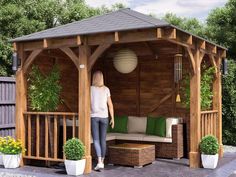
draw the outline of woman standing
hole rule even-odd
[[[105,168],[104,167],[104,160],[106,152],[106,136],[109,119],[108,109],[109,109],[110,117],[111,117],[110,124],[113,129],[114,127],[114,111],[109,88],[104,85],[104,81],[102,72],[100,71],[96,71],[93,75],[91,90],[91,125],[93,141],[94,146],[98,160],[98,162],[95,168],[93,169],[97,170]]]

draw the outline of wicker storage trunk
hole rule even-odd
[[[123,143],[125,144],[121,144],[110,146],[109,147],[109,163],[114,164],[125,165],[138,167],[142,167],[142,166],[153,162],[154,160],[155,162],[155,147],[154,145],[146,144],[141,144]]]

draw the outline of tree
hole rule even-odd
[[[207,34],[208,38],[228,48],[227,55],[229,59],[228,75],[224,76],[222,80],[223,85],[222,89],[223,95],[222,101],[223,127],[223,143],[227,144],[236,145],[236,90],[236,33],[236,0],[229,0],[223,8],[217,8],[210,13],[207,19]]]
[[[163,19],[171,24],[189,32],[190,32],[201,37],[206,37],[205,30],[205,24],[202,23],[195,18],[191,18],[179,17],[176,15],[172,13],[168,13],[161,19]]]
[[[228,48],[228,52],[227,53],[229,58],[236,60],[236,0],[229,0],[224,7],[220,8],[217,8],[210,13],[207,19],[207,35],[210,39],[215,41],[220,44]]]
[[[125,7],[121,4],[114,4],[111,9],[104,6],[97,8],[93,8],[87,5],[84,0],[36,0],[0,0],[0,59],[0,76],[7,76],[12,74],[11,69],[11,57],[12,53],[11,49],[11,45],[8,41],[13,38],[39,31],[50,28],[60,25],[65,24],[76,21],[93,16],[102,14],[119,9]]]

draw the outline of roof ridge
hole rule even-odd
[[[128,8],[123,8],[125,9],[121,9],[120,11],[128,15],[136,18],[143,21],[144,22],[146,22],[153,25],[158,26],[156,24],[151,22],[147,20],[144,20],[144,19],[130,14],[124,11],[126,9],[130,9]],[[144,14],[141,13],[137,11],[135,11],[131,9],[130,10],[136,13],[140,13],[138,14],[149,17],[154,19],[157,20],[163,21],[169,24],[170,25],[169,23],[163,20],[155,18],[151,16]]]

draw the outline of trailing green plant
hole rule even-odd
[[[39,67],[34,65],[29,75],[28,82],[29,80],[29,87],[28,92],[29,90],[29,95],[30,106],[32,110],[39,111],[44,111],[46,112],[51,111],[55,111],[57,108],[60,102],[62,102],[61,98],[60,97],[60,93],[62,88],[59,82],[60,78],[60,73],[58,68],[57,65],[54,65],[50,73],[46,75],[43,75],[39,68]]]
[[[211,135],[206,135],[208,136],[203,137],[200,143],[200,150],[202,154],[210,155],[214,155],[218,153],[219,147],[218,141],[217,140],[215,136]]]
[[[214,76],[214,71],[215,73],[214,67],[210,67],[206,69],[205,65],[204,67],[203,65],[203,71],[201,77],[201,110],[206,110],[211,108],[213,95],[212,87]],[[186,75],[183,81],[183,87],[182,85],[181,90],[183,93],[184,97],[183,102],[185,106],[189,109],[190,107],[190,76],[188,75]]]
[[[77,138],[73,138],[68,140],[66,140],[68,141],[64,144],[63,149],[64,152],[67,160],[80,160],[84,157],[85,153],[85,147],[82,142],[78,139]]]

